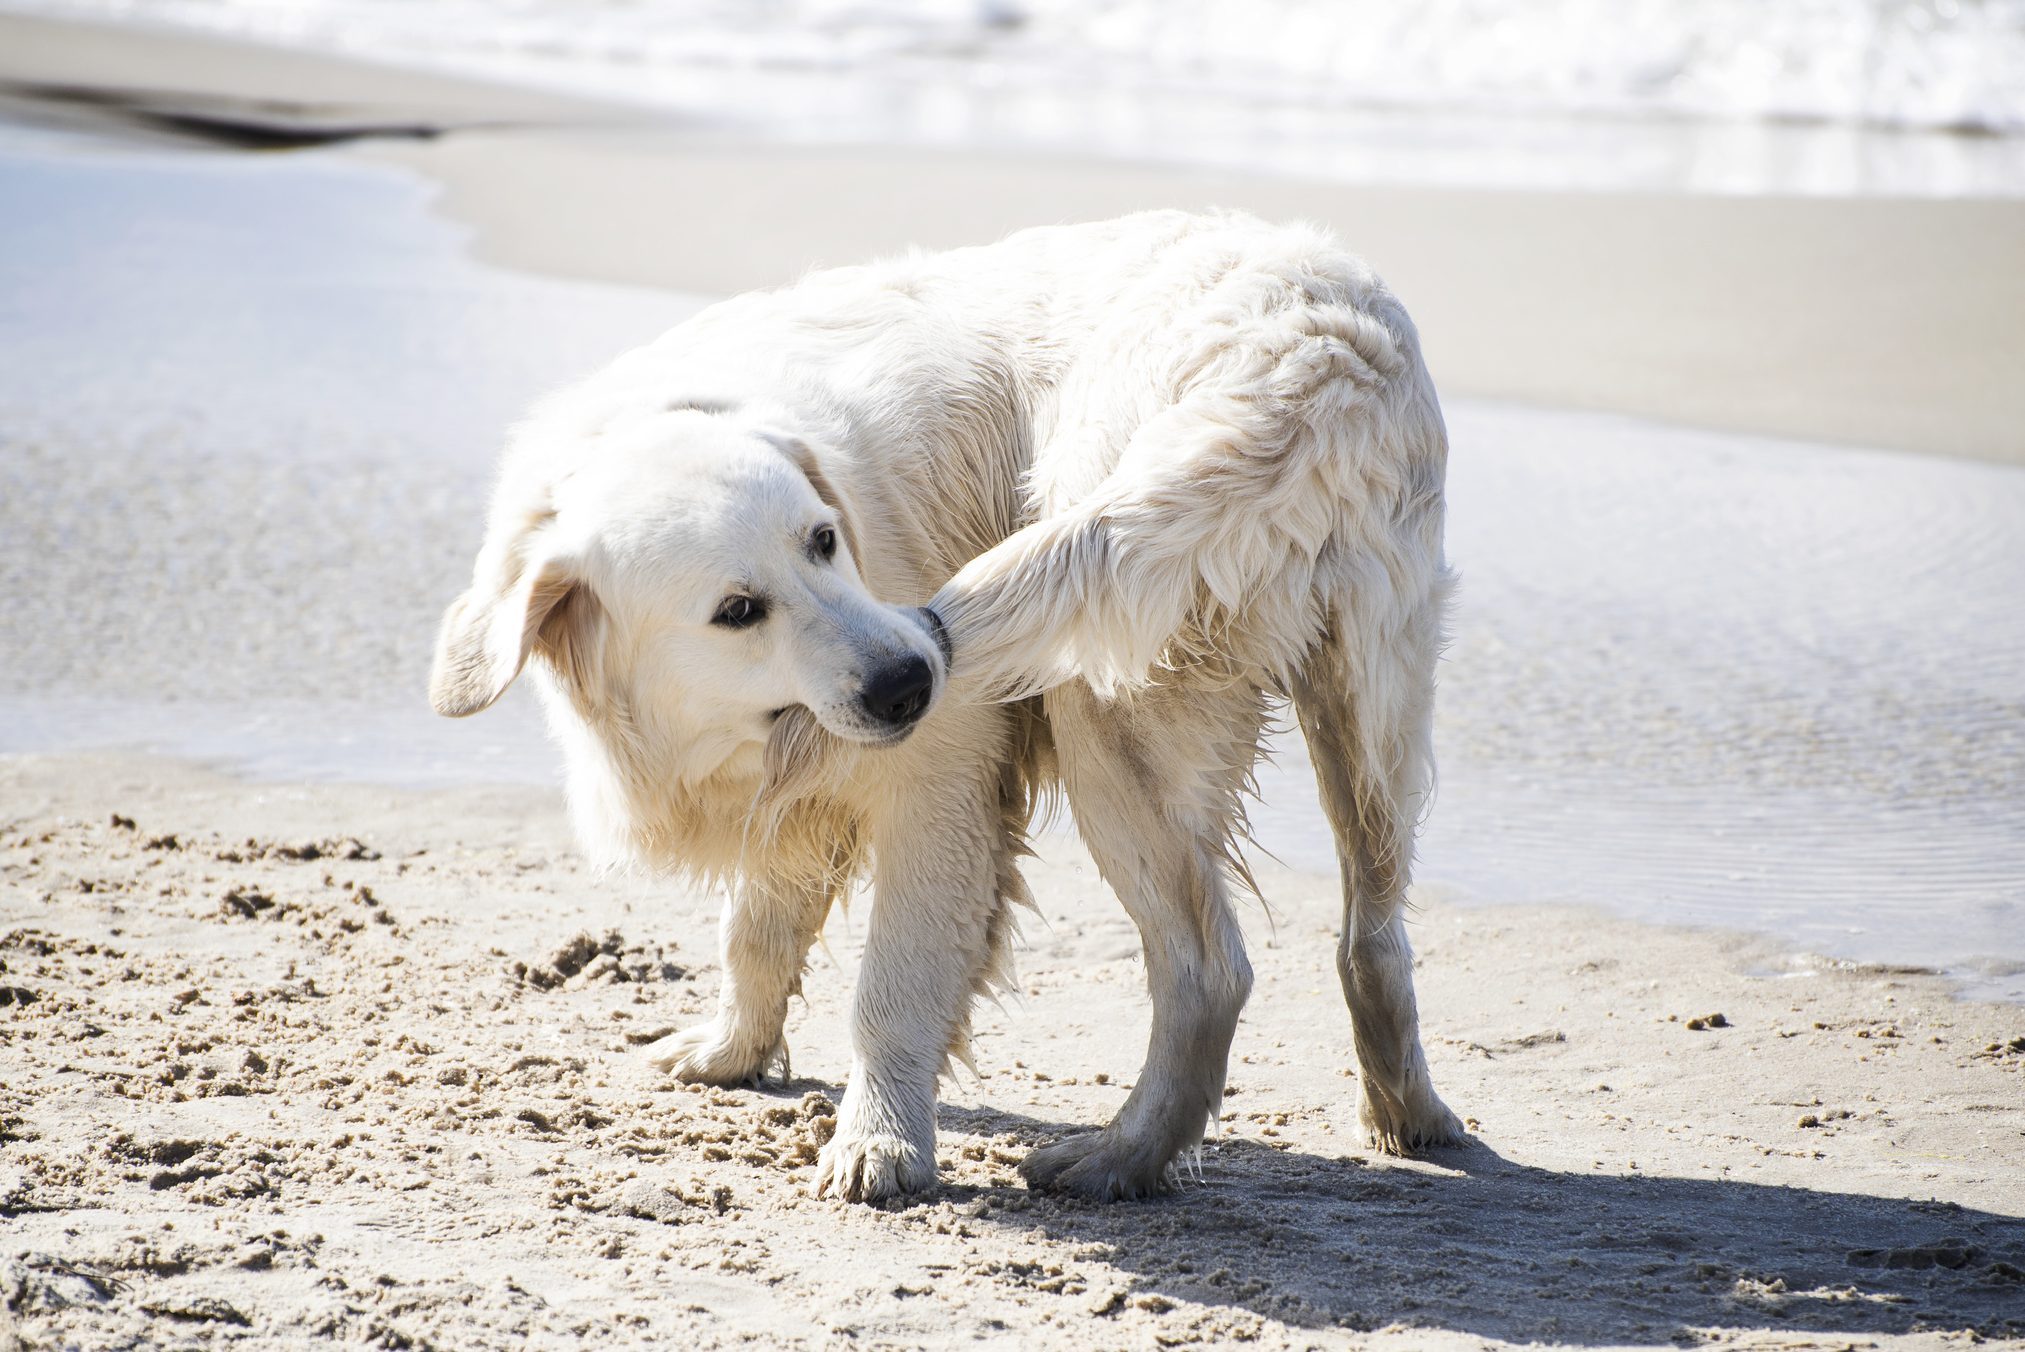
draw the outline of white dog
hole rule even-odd
[[[1432,1090],[1419,1039],[1402,905],[1416,824],[1431,784],[1430,711],[1449,575],[1443,558],[1445,428],[1409,316],[1366,266],[1315,229],[1274,227],[1247,216],[1164,213],[1017,234],[1001,244],[814,274],[794,286],[725,301],[544,404],[513,434],[472,586],[446,614],[431,686],[438,711],[466,716],[495,702],[530,657],[566,756],[574,820],[595,854],[725,881],[720,1012],[659,1046],[655,1064],[688,1081],[751,1082],[785,1062],[784,1013],[833,899],[867,876],[874,894],[854,1017],[854,1064],[816,1190],[868,1200],[932,1185],[937,1079],[966,1049],[972,999],[1001,979],[1035,794],[1059,783],[1094,859],[1140,928],[1153,1007],[1151,1045],[1139,1080],[1109,1126],[1035,1151],[1022,1166],[1030,1184],[1108,1198],[1154,1191],[1218,1113],[1232,1033],[1253,981],[1229,896],[1241,882],[1242,802],[1270,708],[1290,698],[1309,742],[1341,861],[1345,915],[1338,952],[1369,1129],[1379,1147],[1397,1152],[1459,1140],[1462,1128]]]

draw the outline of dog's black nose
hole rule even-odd
[[[911,723],[920,717],[928,705],[933,685],[933,674],[927,661],[915,654],[881,666],[869,676],[861,692],[860,699],[865,711],[876,722],[897,728]]]

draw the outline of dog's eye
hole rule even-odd
[[[758,623],[765,618],[766,610],[764,602],[748,596],[734,596],[725,599],[713,614],[711,622],[724,627],[738,629],[749,627]]]
[[[835,529],[827,524],[816,528],[812,538],[813,546],[820,557],[827,560],[833,558],[836,550],[837,538]]]

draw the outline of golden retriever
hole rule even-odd
[[[784,1014],[833,899],[864,879],[874,895],[854,1011],[854,1062],[817,1191],[872,1200],[933,1184],[936,1087],[950,1057],[966,1055],[970,1005],[999,978],[1024,888],[1018,865],[1037,794],[1059,785],[1096,863],[1141,930],[1154,1019],[1145,1068],[1109,1125],[1038,1149],[1022,1165],[1030,1184],[1111,1199],[1159,1189],[1219,1110],[1231,1037],[1253,981],[1230,894],[1248,881],[1239,853],[1245,793],[1270,711],[1289,700],[1308,740],[1341,863],[1344,914],[1338,953],[1368,1129],[1381,1148],[1401,1152],[1457,1140],[1462,1128],[1432,1090],[1419,1038],[1403,904],[1417,823],[1431,786],[1431,704],[1450,576],[1443,557],[1445,425],[1408,313],[1368,268],[1320,231],[1236,215],[1167,212],[1019,233],[998,244],[837,270],[719,304],[541,406],[512,436],[471,588],[448,609],[436,655],[431,700],[442,714],[466,716],[496,701],[529,660],[566,757],[573,818],[594,854],[724,882],[720,1012],[654,1048],[655,1064],[688,1081],[748,1083],[784,1063]]]

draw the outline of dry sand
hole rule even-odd
[[[1436,1080],[1476,1130],[1477,1144],[1412,1163],[1374,1157],[1358,1138],[1326,883],[1269,870],[1272,915],[1250,915],[1260,986],[1238,1040],[1222,1123],[1197,1180],[1150,1204],[1096,1207],[1027,1193],[1012,1168],[1027,1147],[1107,1116],[1129,1088],[1147,1020],[1133,934],[1075,846],[1054,839],[1032,872],[1044,915],[1028,920],[1021,998],[982,1020],[979,1081],[953,1087],[942,1115],[940,1191],[877,1210],[811,1199],[805,1188],[847,1065],[842,1018],[863,920],[837,919],[789,1029],[796,1080],[735,1092],[669,1086],[646,1068],[639,1045],[712,1007],[714,901],[669,885],[589,877],[545,794],[258,788],[141,760],[19,758],[0,763],[0,1218],[0,1304],[26,1346],[277,1345],[333,1336],[391,1347],[596,1343],[923,1346],[997,1342],[1070,1348],[1191,1344],[1479,1346],[1485,1341],[1746,1346],[1942,1346],[2025,1334],[2025,1022],[2016,1009],[1956,1004],[1933,978],[1862,969],[1787,980],[1752,974],[1770,950],[1718,935],[1659,931],[1554,909],[1472,911],[1421,898],[1422,1002]]]

